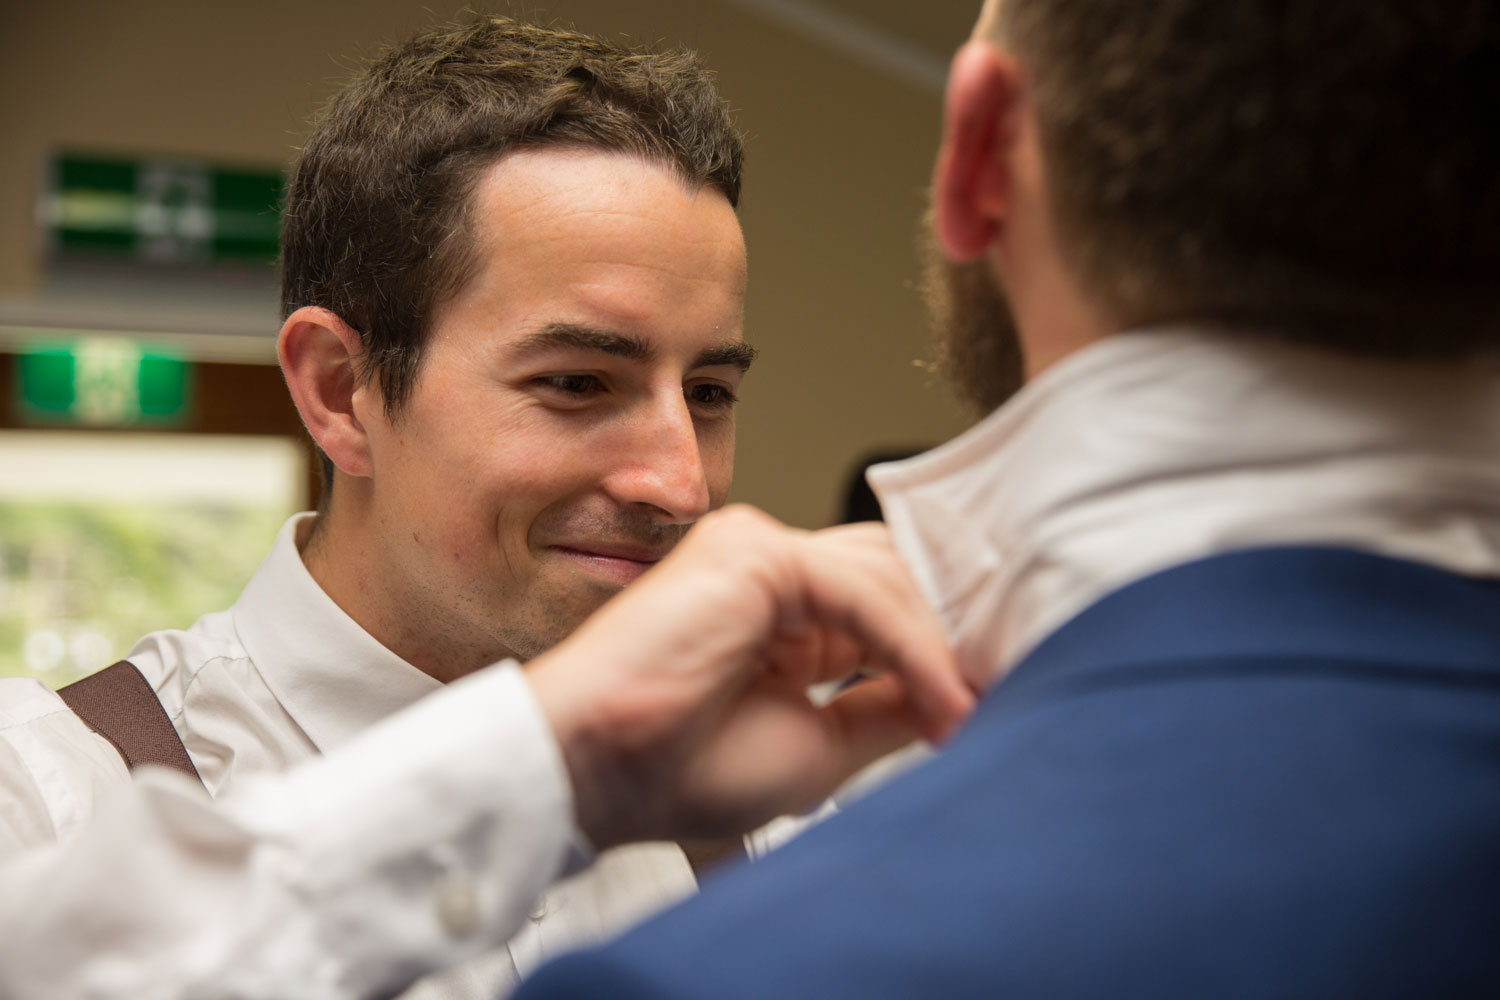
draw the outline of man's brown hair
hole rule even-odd
[[[1487,0],[1007,0],[998,27],[1032,78],[1052,207],[1068,262],[1113,321],[1129,326],[1176,321],[1212,321],[1275,332],[1338,349],[1452,358],[1493,351],[1500,342],[1500,22],[1500,5]]]
[[[388,415],[396,416],[415,382],[433,309],[462,288],[477,262],[469,220],[473,188],[485,168],[506,151],[545,146],[582,148],[626,153],[670,165],[689,183],[712,186],[738,205],[743,147],[710,75],[690,52],[631,49],[583,34],[495,17],[478,17],[464,24],[431,30],[386,51],[338,94],[318,116],[289,181],[283,220],[281,305],[283,318],[304,305],[328,308],[361,334],[364,351],[361,377],[378,377]],[[324,458],[325,492],[331,484],[331,464]]]

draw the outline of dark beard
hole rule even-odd
[[[929,222],[923,227],[922,246],[924,265],[922,288],[932,330],[936,368],[949,379],[960,399],[986,415],[1007,401],[1024,383],[1024,366],[1017,329],[1010,309],[984,257],[965,263],[953,263],[942,253]]]

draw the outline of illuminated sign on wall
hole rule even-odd
[[[186,422],[190,415],[192,365],[171,352],[145,348],[126,338],[103,337],[34,347],[19,352],[16,359],[18,418],[26,423],[101,426],[169,426]]]
[[[278,170],[252,170],[162,159],[126,159],[58,153],[50,160],[48,182],[38,213],[51,253],[60,256],[105,256],[152,265],[202,264],[229,261],[269,265],[277,256],[283,176]]]

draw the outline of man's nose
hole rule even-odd
[[[607,492],[619,503],[645,505],[659,509],[674,523],[689,523],[709,512],[711,501],[708,479],[697,429],[687,403],[679,390],[670,398],[662,398],[639,410],[628,423],[627,432],[617,444],[620,451],[611,457],[614,468],[604,484]]]

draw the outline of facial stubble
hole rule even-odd
[[[962,401],[987,415],[1008,400],[1024,382],[1024,365],[1017,328],[1011,310],[991,270],[986,256],[965,262],[954,262],[945,256],[934,236],[930,213],[920,238],[924,266],[922,289],[927,307],[937,370],[946,376]]]

